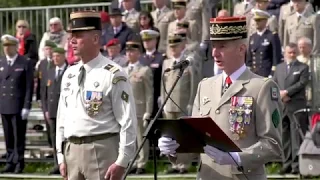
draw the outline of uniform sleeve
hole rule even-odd
[[[136,145],[137,125],[136,111],[133,94],[131,86],[127,76],[124,72],[119,72],[113,77],[113,81],[111,85],[111,98],[112,106],[115,118],[121,127],[120,130],[120,134],[119,153],[118,157],[115,163],[116,164],[123,167],[128,167],[129,161],[133,158],[135,150]],[[127,80],[122,80],[115,82],[115,79],[120,77],[124,78]]]
[[[206,42],[204,41],[209,40],[209,23],[212,12],[211,14],[211,7],[208,2],[209,1],[211,0],[202,0],[202,9],[201,13],[202,27],[201,35],[202,33],[201,42]]]
[[[254,110],[255,114],[254,116],[256,132],[259,139],[256,143],[246,148],[243,148],[239,154],[241,161],[241,163],[244,173],[248,173],[249,172],[260,165],[265,164],[273,160],[280,158],[282,149],[281,141],[282,123],[281,125],[282,113],[282,105],[279,96],[279,89],[276,83],[271,80],[267,80],[263,85],[257,97],[255,104]]]
[[[281,49],[281,45],[279,37],[277,33],[274,33],[272,36],[272,42],[271,40],[272,46],[272,53],[273,51],[272,57],[273,55],[272,64],[272,71],[274,72],[276,70],[276,66],[281,62],[282,54]]]
[[[288,96],[290,97],[296,93],[301,91],[302,89],[306,87],[309,82],[309,67],[306,65],[304,65],[304,67],[300,72],[300,76],[299,81],[298,81],[289,87],[285,89],[288,91]]]
[[[284,32],[285,20],[283,16],[284,16],[283,13],[284,9],[286,5],[282,5],[284,6],[281,6],[280,11],[279,20],[278,24],[279,22],[279,32],[278,30],[280,40],[282,44],[284,41]]]
[[[146,94],[145,93],[147,102],[146,105],[147,105],[146,109],[146,113],[148,113],[152,114],[153,111],[154,97],[153,75],[152,70],[149,68],[147,68],[146,71],[144,78],[144,83]]]
[[[313,38],[313,45],[312,54],[318,54],[320,51],[320,26],[319,28],[320,20],[320,16],[316,14],[315,14],[313,18],[314,18],[313,23],[313,33],[314,31]]]
[[[25,92],[24,107],[26,109],[31,109],[32,105],[33,90],[34,84],[34,71],[32,66],[32,62],[26,60],[27,64],[25,80],[25,88],[26,94]]]
[[[65,116],[67,108],[67,105],[65,99],[65,94],[63,90],[63,86],[61,86],[61,91],[58,105],[56,123],[56,142],[57,158],[58,164],[64,163],[64,158],[63,153],[64,149],[63,149],[62,145],[65,139],[64,136],[64,126]],[[61,83],[62,84],[64,84],[64,80],[67,73],[64,73]]]

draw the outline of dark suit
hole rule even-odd
[[[113,26],[110,26],[108,27],[106,32],[102,38],[105,38],[105,42],[109,42],[109,40],[116,38],[120,41],[121,45],[121,54],[125,54],[125,45],[127,41],[134,40],[138,39],[139,41],[139,36],[130,28],[124,23],[122,23],[122,27],[120,31],[116,34],[114,34],[114,31]]]
[[[33,34],[29,34],[25,39],[24,37],[25,50],[24,55],[26,58],[27,59],[31,61],[32,65],[32,67],[35,67],[38,60],[38,48],[36,38],[37,37]]]
[[[296,128],[296,124],[294,123],[293,114],[295,111],[306,107],[306,98],[305,93],[306,89],[309,79],[309,69],[308,65],[302,63],[297,60],[295,60],[289,69],[288,71],[287,65],[286,61],[278,65],[275,72],[274,77],[275,82],[278,83],[280,90],[287,90],[290,100],[286,103],[284,103],[284,116],[282,124],[283,124],[283,146],[284,150],[283,169],[291,169],[298,172],[298,158],[297,153],[301,144],[301,140],[298,133]],[[304,114],[297,114],[296,118],[300,124],[303,131],[306,132],[308,125],[308,117]]]
[[[48,123],[50,127],[49,131],[51,136],[52,144],[54,151],[53,156],[54,154],[55,165],[58,166],[57,161],[55,144],[56,130],[56,119],[58,106],[60,94],[60,90],[62,77],[65,71],[68,67],[67,62],[63,70],[60,75],[60,76],[56,77],[56,68],[52,68],[48,70],[46,87],[45,90],[45,95],[44,99],[43,108],[44,112],[48,112],[49,114],[49,118]]]
[[[162,65],[163,61],[166,57],[161,53],[157,51],[156,51],[150,56],[149,54],[149,56],[145,54],[141,56],[139,63],[145,66],[149,66],[152,70],[153,74],[154,90],[154,99],[153,103],[154,103],[153,107],[153,111],[152,116],[153,118],[155,116],[158,110],[158,99],[160,96],[160,92],[162,72]]]
[[[30,110],[31,108],[33,89],[33,68],[31,63],[22,56],[18,55],[13,65],[9,66],[5,57],[0,58],[0,93],[1,97],[0,106],[0,111],[4,132],[6,144],[6,151],[7,149],[6,157],[7,165],[13,168],[17,168],[22,170],[24,167],[24,161],[25,139],[27,120],[22,120],[21,113],[23,108]]]
[[[268,77],[269,75],[273,75],[272,68],[272,66],[276,67],[281,61],[282,57],[281,52],[281,46],[279,38],[277,33],[273,33],[269,30],[268,29],[260,36],[259,34],[255,33],[250,37],[249,41],[249,45],[246,57],[246,64],[254,73],[264,77]]]
[[[141,7],[140,0],[135,0],[135,4],[134,9],[138,10],[136,11],[141,11]],[[113,0],[111,4],[111,8],[114,9],[115,8],[119,8],[119,1],[117,0]],[[123,7],[121,4],[120,8],[122,12],[124,11]]]
[[[50,127],[47,119],[46,118],[44,109],[43,105],[45,104],[45,96],[46,92],[47,78],[49,69],[55,69],[55,67],[52,60],[50,62],[46,59],[45,59],[41,61],[38,68],[37,77],[37,96],[37,100],[40,100],[42,105],[42,109],[44,116],[46,125],[48,142],[51,147],[52,147],[52,138],[50,132]]]

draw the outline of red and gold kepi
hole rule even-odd
[[[211,18],[210,21],[210,40],[213,41],[221,41],[232,40],[243,39],[247,38],[247,34],[246,17],[242,16],[238,17],[225,17]]]

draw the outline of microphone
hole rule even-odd
[[[188,65],[189,67],[190,61],[188,60],[183,60],[179,62],[174,65],[170,68],[168,68],[163,72],[167,72],[177,69],[183,69],[187,67]]]

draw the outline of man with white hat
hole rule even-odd
[[[268,19],[270,18],[270,14],[266,11],[256,9],[255,14],[254,14],[253,18],[256,24],[256,32],[249,38],[249,42],[247,54],[246,59],[246,64],[254,73],[264,77],[272,76],[275,70],[277,65],[281,62],[282,57],[281,52],[281,46],[278,34],[275,32],[271,32],[267,27]]]
[[[0,58],[0,92],[1,96],[0,107],[0,111],[2,122],[6,145],[6,167],[0,172],[5,173],[13,172],[16,173],[21,173],[24,168],[24,161],[25,139],[27,120],[27,118],[31,108],[33,89],[33,68],[31,63],[22,56],[17,53],[17,49],[19,42],[15,37],[6,34],[1,37],[5,57]]]

